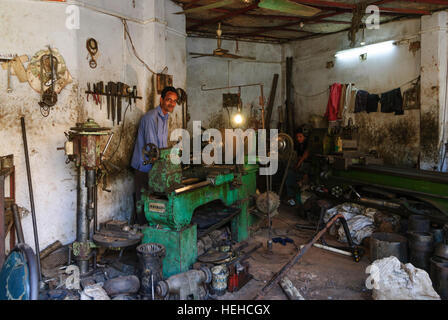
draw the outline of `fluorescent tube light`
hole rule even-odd
[[[395,40],[392,40],[375,44],[360,47],[351,49],[344,50],[340,51],[335,54],[335,57],[340,58],[351,58],[356,57],[357,59],[360,55],[368,53],[368,57],[369,56],[380,53],[382,54],[390,52],[394,47]]]

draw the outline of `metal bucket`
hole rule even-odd
[[[448,260],[442,259],[438,257],[432,257],[430,260],[430,276],[433,283],[433,286],[435,290],[440,296],[443,300],[448,300]]]
[[[216,266],[211,269],[212,275],[212,287],[215,294],[219,296],[223,295],[226,291],[227,287],[227,280],[229,273],[228,269],[226,265],[220,265]]]
[[[431,233],[423,232],[409,232],[408,235],[409,257],[409,262],[415,267],[429,271],[430,258],[434,249],[433,240],[433,236]]]
[[[431,228],[431,231],[430,231],[433,235],[434,241],[434,245],[436,245],[443,242],[444,240],[444,235],[443,228]]]
[[[138,246],[137,249],[137,254],[139,259],[140,265],[140,277],[141,285],[140,290],[143,295],[155,299],[153,294],[155,291],[155,289],[159,281],[163,280],[163,259],[166,255],[166,251],[165,247],[161,244],[155,243],[146,243]]]
[[[393,256],[397,257],[402,263],[407,263],[407,241],[406,237],[393,233],[384,233],[381,232],[377,233],[373,233],[371,237],[370,244],[370,258],[372,262],[376,260],[388,257]]]
[[[430,232],[430,220],[427,218],[423,216],[419,215],[412,215],[409,217],[408,224],[408,232]]]

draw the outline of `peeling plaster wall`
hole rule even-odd
[[[448,43],[448,37],[447,33],[448,21],[448,12],[442,11],[429,16],[422,16],[422,52],[421,73],[422,77],[421,108],[421,142],[422,148],[421,163],[421,167],[427,170],[442,169],[441,164],[444,150],[442,142],[447,142],[446,129],[447,93]]]
[[[307,123],[312,115],[323,116],[328,102],[329,86],[335,82],[344,83],[354,83],[357,88],[376,94],[380,94],[401,86],[402,92],[410,87],[409,81],[417,78],[420,74],[420,50],[416,51],[409,50],[409,43],[403,43],[386,54],[368,54],[367,61],[361,61],[357,57],[345,60],[333,57],[337,51],[349,48],[349,42],[346,31],[316,39],[312,39],[285,45],[285,57],[294,57],[293,80],[295,96],[295,119],[296,125]],[[364,152],[375,148],[380,156],[384,158],[386,163],[402,166],[415,167],[418,163],[420,140],[420,110],[406,110],[404,115],[400,116],[383,113],[361,113],[353,114],[356,124],[360,126],[359,144]],[[410,42],[420,41],[420,18],[390,23],[381,25],[379,30],[366,30],[365,37],[367,44],[378,43],[383,41],[409,39]],[[326,65],[328,61],[334,61],[334,67],[327,70]],[[357,36],[359,44],[361,37],[361,31]]]
[[[170,14],[180,10],[174,2],[162,0],[136,1],[137,7],[133,8],[130,1],[103,1],[98,0],[78,2],[80,11],[80,30],[70,30],[65,27],[67,4],[21,0],[2,0],[0,11],[0,52],[32,55],[48,45],[58,49],[64,58],[73,80],[58,96],[58,101],[47,118],[42,117],[38,104],[40,97],[27,83],[19,83],[17,77],[12,77],[13,93],[6,94],[6,72],[1,71],[0,88],[0,155],[14,154],[14,161],[16,168],[16,201],[19,206],[30,209],[20,118],[25,116],[40,246],[41,250],[56,240],[66,243],[73,242],[76,234],[76,174],[74,164],[65,164],[66,158],[63,151],[56,151],[66,141],[64,133],[78,122],[86,121],[89,116],[102,126],[112,127],[115,135],[106,155],[118,169],[113,170],[108,179],[108,188],[113,191],[109,193],[99,190],[98,209],[99,223],[110,219],[129,219],[133,209],[133,177],[129,168],[137,127],[141,116],[149,109],[158,105],[159,96],[154,91],[151,74],[134,55],[129,40],[125,40],[123,25],[119,18],[92,10],[91,8],[122,15],[130,19],[128,26],[138,54],[155,72],[161,72],[167,65],[169,74],[174,75],[174,86],[186,88],[186,69],[185,52],[186,48],[185,17]],[[144,97],[126,111],[124,130],[107,119],[105,98],[101,110],[90,98],[88,103],[84,92],[87,88],[85,83],[119,81],[132,85],[137,85],[139,94]],[[90,69],[87,58],[86,40],[93,36],[98,42],[97,69]],[[34,248],[31,214],[22,219],[26,242]],[[178,106],[170,119],[170,130],[181,126],[181,111]],[[122,113],[128,104],[123,100]],[[82,3],[88,3],[89,8],[84,7]],[[117,148],[121,134],[121,144]]]
[[[257,61],[211,57],[191,58],[188,52],[205,53],[212,53],[217,47],[217,41],[213,39],[195,38],[187,38],[187,83],[188,105],[190,116],[189,129],[194,121],[202,121],[203,128],[230,128],[228,112],[223,107],[223,93],[238,93],[238,88],[212,91],[202,91],[200,86],[204,85],[205,89],[239,85],[262,83],[266,107],[269,99],[273,78],[275,73],[279,74],[276,95],[271,118],[271,127],[276,128],[278,119],[278,106],[282,105],[284,101],[282,90],[283,79],[281,70],[282,62],[282,45],[277,45],[243,42],[238,43],[239,52],[236,52],[236,42],[223,40],[221,48],[228,49],[230,54],[255,57]],[[251,106],[253,106],[253,111],[258,111],[258,119],[261,119],[261,107],[259,103],[260,91],[260,86],[241,88],[241,96],[243,104],[243,112],[247,119],[250,114]],[[230,115],[236,112],[236,108],[229,108]]]

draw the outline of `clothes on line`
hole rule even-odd
[[[330,88],[330,94],[326,111],[324,116],[328,119],[330,126],[338,125],[337,122],[342,121],[344,125],[347,125],[349,119],[355,120],[350,115],[351,113],[368,112],[366,113],[379,112],[378,103],[381,103],[380,111],[384,113],[395,113],[395,115],[400,115],[404,114],[404,109],[416,108],[416,97],[418,93],[417,85],[405,92],[405,96],[403,97],[399,88],[380,94],[382,95],[368,93],[366,90],[359,90],[352,84],[346,84],[334,83]]]
[[[404,114],[403,107],[403,99],[401,94],[401,90],[402,89],[399,88],[392,90],[385,93],[381,94],[381,112],[386,113],[390,113],[394,112],[396,116],[397,115],[402,115]]]
[[[379,95],[375,94],[369,94],[367,98],[367,110],[366,108],[367,113],[376,112],[378,111],[378,103],[380,100],[380,99]]]

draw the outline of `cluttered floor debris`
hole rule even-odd
[[[199,273],[206,267],[227,266],[227,272],[223,278],[225,283],[222,289],[216,280],[217,274],[211,274],[202,278],[200,276],[189,278],[197,281],[198,287],[183,293],[182,299],[243,300],[252,300],[297,252],[312,238],[315,233],[302,208],[283,205],[279,209],[279,213],[272,218],[272,250],[268,250],[267,242],[269,235],[266,223],[257,226],[252,237],[246,241],[228,246],[228,229],[220,229],[209,235],[210,247],[206,247],[193,268]],[[370,248],[370,237],[374,232],[389,231],[398,231],[403,227],[398,216],[385,214],[375,209],[345,202],[326,211],[330,218],[336,211],[343,212],[349,223],[352,235],[362,252],[356,261],[349,251],[334,252],[317,247],[311,249],[283,275],[282,280],[262,297],[267,300],[371,300],[373,291],[368,285],[369,274],[366,270],[372,262]],[[173,299],[180,299],[181,287],[174,289],[164,288],[173,294],[161,296],[160,282],[157,289],[151,288],[151,282],[144,284],[141,271],[143,261],[137,258],[136,245],[123,251],[105,250],[100,256],[94,270],[80,278],[79,271],[74,265],[67,266],[68,248],[58,244],[49,249],[53,252],[42,254],[42,265],[47,290],[41,291],[40,300],[129,300],[154,299]],[[439,299],[429,281],[429,288],[412,288],[414,299]],[[342,245],[339,239],[345,240],[344,234],[333,228],[324,240],[326,247]],[[370,219],[370,223],[365,223],[355,231],[353,217]],[[185,285],[177,274],[177,279],[165,281],[168,286]],[[283,282],[288,281],[295,294],[291,293]],[[161,266],[150,262],[147,267],[157,268]],[[408,287],[412,287],[412,282],[407,279]],[[403,294],[394,298],[406,298]],[[393,295],[385,298],[394,299]]]

